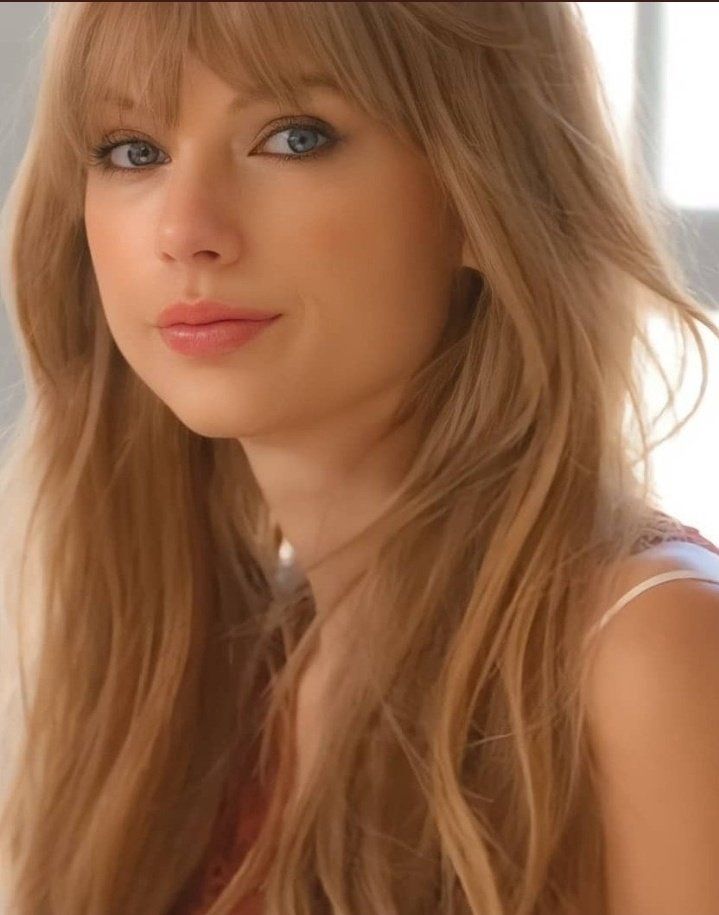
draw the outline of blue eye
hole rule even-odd
[[[300,155],[291,155],[280,153],[270,154],[279,156],[282,160],[303,159],[309,158],[319,155],[320,151],[329,150],[336,140],[336,136],[325,131],[311,124],[299,122],[291,122],[283,127],[274,130],[261,141],[260,145],[264,145],[268,140],[280,134],[285,133],[289,135],[285,140],[292,148],[294,142],[301,147],[308,144],[308,137],[315,135],[325,136],[325,142],[308,151],[302,150],[295,150]]]
[[[157,151],[158,147],[141,136],[128,133],[120,135],[105,135],[99,143],[91,149],[88,158],[88,165],[110,173],[128,173],[145,171],[158,163],[154,161],[146,162],[138,160],[151,156],[153,150]],[[302,161],[316,157],[330,151],[340,139],[331,128],[321,128],[310,122],[288,119],[265,136],[255,148],[260,148],[271,138],[281,133],[287,133],[286,144],[302,147],[312,144],[312,135],[325,136],[325,142],[308,151],[300,149],[296,154],[273,153],[265,154],[286,161]],[[132,168],[117,166],[110,161],[110,154],[122,145],[142,150],[139,155],[134,155],[129,149],[127,155]]]

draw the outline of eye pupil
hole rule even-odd
[[[152,148],[149,144],[143,141],[134,141],[125,145],[128,145],[128,155],[130,162],[134,165],[144,165],[149,164],[145,161],[138,161],[136,156],[133,154],[135,149],[139,147],[143,152],[141,156],[147,156]]]
[[[301,153],[306,152],[307,142],[307,135],[317,133],[312,129],[297,127],[291,129],[288,133],[287,141],[295,153],[296,152]],[[301,148],[295,148],[295,140],[298,134],[300,136],[299,147]]]

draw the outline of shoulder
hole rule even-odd
[[[608,664],[616,665],[625,651],[642,652],[654,657],[656,650],[649,650],[650,644],[666,642],[668,636],[679,637],[679,642],[671,641],[676,652],[687,639],[703,641],[703,636],[711,637],[719,626],[719,583],[691,578],[680,578],[661,582],[636,595],[610,619],[598,635],[594,667],[598,669]],[[668,542],[648,549],[626,560],[601,596],[595,610],[595,623],[625,594],[641,583],[662,573],[684,570],[719,580],[719,555],[695,543],[685,542]],[[600,675],[598,671],[593,678],[597,686]]]
[[[635,597],[614,616],[596,636],[596,647],[591,657],[586,697],[588,718],[596,733],[606,740],[622,737],[622,730],[640,722],[642,715],[651,713],[651,722],[667,724],[666,716],[677,708],[677,703],[701,699],[700,689],[719,690],[719,583],[692,579],[676,579],[648,589]],[[688,569],[719,579],[719,555],[691,543],[666,543],[628,560],[605,598],[602,610],[611,607],[620,596],[641,582],[663,572]],[[702,698],[719,697],[719,691]]]
[[[636,585],[660,573],[679,570],[690,570],[700,575],[707,575],[714,578],[719,577],[719,554],[694,542],[669,541],[646,549],[624,560],[622,564],[614,570],[614,577],[607,581],[605,591],[599,596],[595,612],[599,615],[614,604],[619,598]],[[648,589],[646,593],[630,601],[633,608],[647,606],[645,595],[652,594],[652,604],[657,599],[669,593],[694,588],[698,584],[706,584],[694,579],[678,579],[663,584],[659,587]],[[708,583],[708,588],[712,588],[712,583]]]
[[[597,771],[597,791],[606,844],[608,911],[631,915],[647,912],[662,915],[682,911],[708,915],[719,910],[719,875],[714,867],[719,843],[719,683],[719,583],[682,579],[665,582],[634,597],[598,634],[587,681],[586,704],[588,735]],[[687,569],[719,579],[719,555],[692,543],[666,543],[631,558],[620,571],[605,609],[635,584],[662,572]]]

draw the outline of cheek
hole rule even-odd
[[[123,228],[122,209],[112,205],[111,200],[104,194],[88,187],[85,200],[84,218],[88,244],[94,265],[99,269],[111,269],[113,264],[122,259],[122,247],[118,247],[118,241],[122,236]]]
[[[85,207],[85,226],[89,251],[99,289],[102,307],[111,330],[121,338],[131,332],[133,327],[142,328],[147,324],[148,314],[142,309],[148,305],[138,297],[138,290],[151,288],[149,276],[142,275],[148,268],[147,252],[155,250],[150,236],[144,236],[139,228],[145,220],[135,218],[133,214],[122,215],[122,208],[100,194],[87,193]]]
[[[89,195],[86,200],[85,213],[85,224],[89,251],[102,297],[103,303],[109,303],[117,292],[117,283],[123,276],[127,277],[127,267],[128,249],[126,237],[123,231],[122,219],[105,206],[100,195]]]
[[[323,206],[306,210],[313,215],[305,223],[298,248],[296,239],[298,288],[304,293],[311,292],[311,301],[307,303],[310,320],[316,311],[319,332],[324,321],[326,333],[337,343],[337,356],[376,372],[405,373],[425,360],[433,349],[447,319],[452,271],[446,236],[437,216],[440,210],[426,176],[408,166],[384,170],[375,169],[373,181],[354,181],[328,197],[323,195]]]

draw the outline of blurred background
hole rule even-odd
[[[671,214],[672,243],[687,274],[692,293],[709,308],[712,319],[719,322],[719,125],[714,94],[719,83],[719,2],[582,2],[578,3],[594,45],[618,133],[630,156],[640,156],[658,195]],[[677,436],[654,451],[654,486],[666,510],[719,544],[719,345],[708,332],[704,332],[710,366],[709,387],[698,413]],[[26,143],[39,76],[41,47],[46,33],[48,2],[5,2],[0,5],[0,204],[4,199]],[[3,304],[0,300],[0,439],[20,409],[24,394],[19,362]],[[676,405],[678,417],[684,416],[698,394],[699,365],[692,363]],[[679,355],[659,324],[653,336],[671,378]],[[657,379],[647,376],[645,397],[658,412],[664,391]]]

